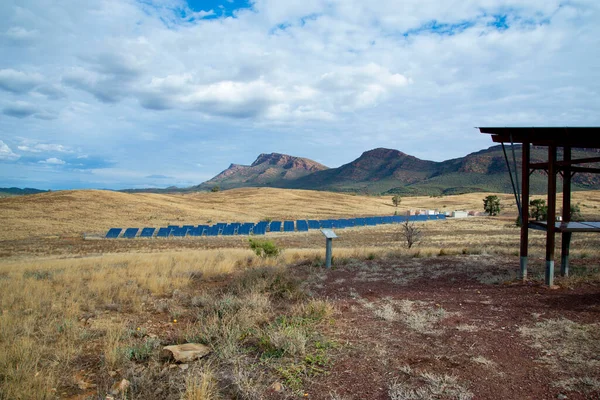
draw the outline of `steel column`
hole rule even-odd
[[[520,277],[523,281],[527,279],[528,249],[529,215],[529,190],[530,178],[529,174],[530,154],[530,147],[529,143],[523,143],[522,148],[522,186],[521,213],[520,217],[521,221],[520,257]]]
[[[326,238],[326,267],[327,269],[331,268],[332,258],[332,238]]]
[[[563,169],[563,193],[562,216],[562,221],[567,224],[571,219],[571,177],[572,179],[571,170],[571,147],[564,147],[563,152],[563,160],[565,165]],[[571,232],[562,232],[561,251],[561,276],[568,276],[569,272],[569,257],[571,237]]]
[[[555,236],[556,226],[555,228],[556,214],[556,161],[557,149],[556,145],[553,144],[548,147],[548,185],[547,189],[548,193],[547,197],[548,201],[547,217],[546,252],[546,260],[545,283],[549,286],[553,286],[554,274],[554,262]]]

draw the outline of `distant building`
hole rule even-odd
[[[468,212],[466,211],[453,211],[451,216],[454,218],[467,218],[468,216]]]

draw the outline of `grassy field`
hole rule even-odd
[[[316,218],[394,214],[391,197],[366,197],[319,192],[269,189],[242,189],[223,192],[182,195],[127,194],[101,191],[58,192],[1,200],[0,215],[5,225],[0,242],[0,399],[95,399],[99,398],[160,399],[273,398],[304,397],[307,390],[322,381],[337,384],[327,372],[336,368],[352,348],[342,339],[348,314],[328,289],[338,286],[352,301],[353,310],[365,309],[383,324],[396,324],[417,334],[438,337],[445,319],[455,314],[425,311],[422,294],[400,299],[372,298],[371,288],[356,296],[350,288],[381,281],[394,283],[400,288],[423,279],[444,281],[451,273],[471,274],[478,283],[493,285],[516,278],[519,230],[514,225],[516,210],[511,195],[499,195],[505,207],[501,216],[426,222],[419,225],[424,237],[418,245],[407,250],[398,226],[367,227],[339,230],[334,246],[334,270],[347,274],[330,281],[323,269],[324,241],[320,232],[266,235],[284,251],[274,259],[257,257],[249,248],[247,238],[200,238],[176,240],[82,240],[82,232],[102,233],[111,226],[156,226],[242,220]],[[600,243],[597,234],[574,235],[572,249],[574,277],[557,281],[566,291],[597,280],[600,256]],[[578,329],[577,339],[592,355],[599,345],[593,329],[599,320],[567,322],[555,319],[524,323],[522,336],[542,350],[541,361],[556,362],[543,346],[545,326],[559,326],[563,331]],[[481,210],[484,193],[458,196],[403,198],[399,211],[412,208]],[[213,350],[207,361],[179,365],[161,357],[161,346],[199,341]],[[534,282],[543,276],[544,234],[531,231],[531,277]],[[600,192],[578,192],[573,196],[588,219],[599,219]],[[596,393],[599,376],[594,371],[563,384],[575,393]],[[444,373],[413,368],[407,357],[404,373],[410,383],[447,379]],[[403,398],[403,393],[418,393],[418,387],[404,387],[397,376],[382,384],[388,388],[386,398]],[[597,361],[578,353],[582,367],[597,369]],[[339,392],[311,394],[311,398],[342,398]],[[495,362],[474,354],[475,363]],[[479,322],[462,321],[460,327],[475,327]],[[130,383],[126,389],[116,387],[124,378]],[[459,392],[468,398],[469,391],[461,386]],[[495,266],[507,264],[501,272]],[[591,391],[581,392],[587,383]]]

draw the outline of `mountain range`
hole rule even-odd
[[[199,185],[186,189],[186,191],[225,189],[244,187],[269,187],[383,194],[428,195],[442,195],[475,192],[511,192],[512,188],[502,148],[498,145],[462,157],[441,162],[423,160],[394,149],[378,148],[364,152],[360,157],[349,163],[336,168],[330,168],[309,159],[276,153],[262,154],[249,166],[234,164],[213,178]],[[573,179],[573,190],[600,189],[600,175],[577,173]],[[535,172],[531,177],[531,193],[545,193],[547,177],[542,173]],[[531,151],[532,162],[542,162],[546,160],[548,150],[534,147]],[[595,150],[573,149],[573,158],[597,157],[599,153]],[[514,148],[517,164],[520,165],[521,148],[518,144]],[[512,148],[507,145],[506,149],[512,161]]]

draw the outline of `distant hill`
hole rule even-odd
[[[225,170],[213,178],[197,186],[188,189],[191,190],[210,190],[214,187],[218,187],[221,189],[228,189],[246,187],[285,187],[287,183],[319,171],[327,170],[329,168],[312,160],[304,158],[275,153],[269,154],[260,154],[256,160],[249,166],[236,164],[232,164]]]
[[[46,192],[45,190],[41,190],[32,188],[25,188],[21,189],[21,188],[12,187],[10,188],[0,188],[0,197],[17,196],[25,195],[42,193]]]
[[[462,157],[441,162],[423,160],[394,149],[379,148],[367,151],[354,161],[336,168],[329,168],[310,160],[279,154],[261,154],[251,166],[232,165],[226,170],[207,182],[189,189],[194,190],[209,190],[215,186],[225,189],[252,186],[264,186],[286,188],[351,192],[417,195],[435,195],[477,192],[511,192],[512,188],[502,148],[498,145]],[[573,180],[573,190],[600,189],[600,175],[576,174]],[[539,171],[531,175],[531,193],[543,193],[546,189],[546,176]],[[541,162],[547,159],[547,150],[540,148],[532,148],[531,155],[533,162]],[[598,157],[598,152],[582,149],[574,149],[573,158]],[[520,169],[521,147],[516,145],[514,149],[518,167]],[[512,161],[512,147],[506,146],[509,157]]]

